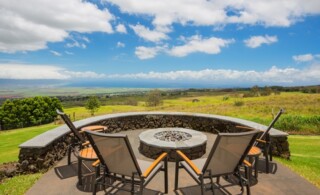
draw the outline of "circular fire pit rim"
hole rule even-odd
[[[159,128],[149,129],[139,134],[139,138],[140,142],[149,146],[162,148],[165,149],[186,149],[203,145],[207,142],[207,136],[201,132],[195,130],[184,128],[170,127],[166,127],[168,128]],[[163,131],[169,131],[167,130],[186,132],[192,135],[192,138],[188,140],[182,141],[169,142],[160,140],[155,138],[153,135],[156,133]]]

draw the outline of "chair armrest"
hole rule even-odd
[[[254,128],[245,126],[240,126],[238,125],[234,127],[241,129],[254,130],[259,130],[261,132],[265,132],[259,129]]]
[[[83,133],[87,130],[88,131],[94,131],[99,132],[104,131],[108,129],[106,126],[96,125],[91,125],[93,126],[88,126],[81,128],[82,129],[78,132]]]
[[[90,142],[88,141],[84,142],[86,143],[82,143],[83,148],[85,146],[91,145],[90,144]]]
[[[234,127],[242,129],[254,130],[254,128],[244,126],[240,126],[238,125]]]
[[[196,165],[182,152],[179,150],[177,150],[176,153],[190,166],[197,175],[201,175],[202,173]]]
[[[99,166],[100,162],[100,160],[96,160],[93,164],[92,162],[92,166],[95,167]]]
[[[256,140],[257,142],[265,144],[267,143],[265,140],[257,139]]]
[[[149,175],[158,164],[165,159],[166,161],[167,159],[167,153],[165,152],[163,153],[152,163],[142,175],[142,177],[146,178],[146,177],[150,176]]]
[[[243,164],[249,167],[252,167],[252,164],[246,160],[245,161],[244,159]]]

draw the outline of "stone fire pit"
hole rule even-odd
[[[199,158],[205,154],[206,148],[207,136],[202,133],[198,131],[193,130],[184,128],[159,128],[147,130],[143,132],[139,135],[140,143],[139,149],[140,153],[147,157],[155,159],[163,152],[167,152],[168,154],[169,161],[175,161],[176,154],[174,150],[180,150],[186,154],[190,159],[194,159]]]

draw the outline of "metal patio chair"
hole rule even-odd
[[[268,127],[265,131],[260,130],[260,135],[256,140],[253,146],[250,150],[248,154],[249,162],[252,163],[254,162],[255,176],[256,180],[258,176],[258,161],[260,154],[263,154],[265,161],[266,173],[269,173],[270,161],[272,161],[272,145],[269,132],[272,128],[276,122],[284,112],[284,109],[280,109],[279,111]],[[241,126],[236,126],[239,128],[252,130],[254,128]]]
[[[167,153],[162,153],[157,159],[152,162],[136,159],[127,135],[119,134],[106,134],[89,131],[85,131],[86,134],[99,159],[95,164],[99,168],[96,170],[103,170],[103,174],[98,174],[94,186],[93,194],[96,194],[97,185],[102,185],[110,187],[114,189],[130,191],[132,195],[136,193],[142,194],[145,187],[159,171],[164,171],[164,182],[165,194],[168,190]],[[130,189],[123,188],[123,185],[128,183],[131,185]],[[112,182],[106,182],[106,178],[112,179]],[[139,190],[134,189],[137,184],[139,186]]]
[[[106,131],[108,127],[97,125],[83,127],[81,131],[78,131],[77,129],[66,114],[57,109],[56,111],[58,115],[62,118],[73,134],[71,142],[68,147],[67,150],[67,158],[68,158],[67,162],[69,166],[71,163],[71,153],[75,153],[73,154],[77,157],[78,163],[78,184],[82,186],[82,161],[84,160],[89,161],[93,161],[97,160],[97,157],[93,149],[85,138],[84,134],[84,130],[99,131]]]
[[[212,194],[216,188],[224,188],[235,184],[230,183],[226,185],[220,185],[220,177],[223,176],[228,177],[232,175],[236,177],[240,181],[238,183],[241,187],[242,193],[244,190],[243,186],[245,185],[247,190],[247,194],[250,194],[250,186],[247,179],[248,171],[246,167],[245,172],[246,178],[240,172],[240,167],[243,167],[243,161],[249,166],[251,165],[248,162],[244,160],[255,140],[258,135],[259,131],[255,130],[239,133],[219,133],[217,137],[207,158],[192,160],[188,159],[181,151],[177,150],[176,168],[175,179],[175,190],[178,190],[179,170],[183,167],[201,188],[201,195],[207,190],[212,190]],[[205,181],[205,180],[209,180],[209,189]],[[213,182],[213,178],[217,179],[215,185]],[[181,158],[183,160],[180,162]]]

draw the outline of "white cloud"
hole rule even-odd
[[[0,79],[24,79],[28,80],[33,79],[51,79],[55,80],[80,79],[124,79],[162,81],[179,81],[183,82],[186,81],[206,83],[213,83],[222,85],[228,83],[230,83],[236,86],[241,83],[257,84],[264,83],[269,85],[276,84],[293,84],[298,85],[304,83],[310,83],[315,84],[320,82],[320,64],[314,64],[303,69],[291,68],[279,68],[274,66],[269,69],[264,71],[246,70],[216,69],[208,69],[196,71],[194,70],[184,70],[165,72],[154,72],[130,74],[111,74],[113,75],[100,74],[90,71],[72,71],[57,66],[45,65],[31,65],[14,63],[10,64],[0,64]]]
[[[87,1],[71,0],[66,1],[62,0],[49,1],[37,0],[30,0],[26,1],[14,0],[7,1],[5,0],[1,0],[0,3],[1,10],[0,15],[0,52],[11,53],[19,51],[33,51],[47,48],[47,42],[58,42],[62,41],[68,37],[70,32],[89,33],[98,31],[100,32],[111,33],[113,32],[112,27],[109,22],[114,18],[107,9],[101,10],[95,5]]]
[[[126,35],[127,31],[125,25],[121,24],[120,24],[116,26],[116,31],[120,33],[125,33]]]
[[[314,58],[315,57],[311,54],[306,54],[302,55],[297,55],[293,56],[293,59],[297,62],[305,62],[312,61]]]
[[[136,47],[135,53],[139,59],[149,59],[153,58],[160,53],[165,53],[174,56],[179,57],[183,57],[188,55],[192,53],[198,52],[210,54],[217,54],[221,52],[221,48],[226,47],[230,44],[234,42],[234,40],[232,39],[222,39],[214,37],[213,37],[206,39],[202,39],[202,37],[197,35],[196,35],[189,37],[185,37],[181,36],[178,40],[185,42],[185,44],[180,46],[174,46],[170,48],[166,45],[151,47],[146,47],[142,46]]]
[[[165,33],[160,31],[154,30],[153,31],[146,27],[142,25],[138,24],[136,25],[130,25],[130,28],[133,29],[136,34],[140,37],[147,41],[156,42],[160,42],[158,41],[164,40],[169,38]]]
[[[135,53],[138,58],[143,60],[153,58],[160,52],[165,48],[161,47],[150,47],[138,46],[140,47],[136,47]]]
[[[79,35],[80,34],[76,34],[74,35],[70,35],[67,39],[71,41],[65,44],[67,45],[64,45],[68,48],[78,47],[79,48],[86,49],[87,47],[86,43],[90,43],[90,41],[88,37]]]
[[[47,79],[62,80],[66,79],[83,78],[104,78],[105,76],[104,74],[100,74],[93,72],[90,71],[80,72],[69,71],[63,68],[55,66],[47,65],[36,65],[16,64],[0,64],[0,79]]]
[[[234,40],[232,39],[224,39],[213,37],[206,39],[202,39],[202,37],[197,35],[191,37],[186,39],[186,41],[185,45],[172,47],[172,49],[168,51],[169,54],[175,56],[179,57],[183,57],[191,53],[200,52],[210,54],[217,54],[221,52],[221,47],[226,47],[230,44],[234,42]]]
[[[66,54],[70,55],[74,55],[74,53],[69,51],[65,51]]]
[[[67,43],[65,46],[68,48],[78,47],[84,49],[87,47],[86,44],[78,42],[79,41],[73,40],[73,42],[71,43]]]
[[[88,37],[84,36],[82,36],[81,39],[86,42],[89,43],[90,43],[90,41]]]
[[[307,82],[320,83],[320,63],[309,67],[305,69],[285,68],[279,68],[275,66],[271,67],[269,70],[263,71],[248,70],[246,71],[235,70],[225,69],[208,69],[197,71],[187,70],[164,72],[151,72],[147,73],[127,74],[119,74],[109,75],[108,78],[127,79],[160,80],[190,81],[196,82],[196,81],[221,84],[229,83],[233,83],[235,85],[242,83],[263,83],[272,84],[276,83],[285,84]]]
[[[263,36],[253,36],[248,39],[244,40],[244,42],[247,47],[254,48],[260,47],[262,44],[266,44],[271,45],[269,44],[276,43],[278,41],[277,36],[272,36],[267,35]]]
[[[52,50],[50,50],[50,54],[51,53],[56,56],[62,56],[62,54],[56,51]]]
[[[291,25],[309,15],[315,15],[320,13],[320,0],[308,0],[307,2],[304,0],[284,0],[280,1],[276,0],[234,1],[228,0],[217,0],[213,1],[201,0],[163,0],[159,1],[141,0],[104,0],[118,6],[123,13],[146,15],[153,18],[153,24],[156,26],[166,26],[174,23],[198,25],[217,25],[234,23],[239,24],[245,24],[271,26],[281,26],[286,27]]]
[[[121,42],[117,42],[117,46],[118,48],[122,48],[125,47],[125,44]]]

